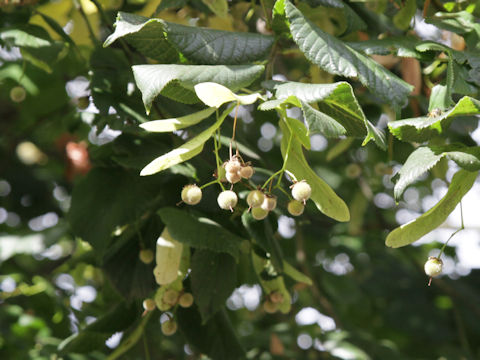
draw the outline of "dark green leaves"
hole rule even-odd
[[[193,216],[182,210],[174,208],[163,208],[158,212],[162,220],[166,225],[171,235],[175,240],[199,249],[206,249],[211,251],[230,254],[233,258],[238,259],[240,243],[243,239],[230,232],[211,220],[206,218],[198,218]]]
[[[445,130],[449,127],[453,118],[461,116],[477,115],[480,114],[480,101],[467,96],[461,99],[451,110],[441,113],[437,116],[433,115],[395,121],[388,124],[388,126],[393,135],[394,135],[401,140],[408,141],[424,142],[437,135],[443,134]]]
[[[273,81],[263,83],[268,88],[273,90],[277,99],[284,99],[292,105],[301,106],[310,135],[318,132],[328,137],[338,137],[342,135],[357,137],[365,137],[364,145],[372,138],[380,148],[385,149],[386,145],[383,132],[375,128],[366,118],[353,92],[351,85],[345,82],[339,82],[331,84],[307,84],[295,82],[274,82]],[[318,103],[318,110],[308,104],[310,103]],[[301,101],[296,102],[294,97]]]
[[[114,308],[114,309],[83,329],[63,341],[58,348],[61,354],[80,353],[88,353],[94,350],[102,349],[106,349],[105,341],[116,332],[123,331],[134,322],[135,319],[138,314],[138,310],[134,304],[128,305],[121,303]]]
[[[236,266],[235,259],[231,256],[227,254],[197,249],[194,253],[191,259],[191,286],[195,301],[202,317],[202,324],[205,324],[206,321],[219,310],[224,307],[226,301],[236,287]]]
[[[64,47],[63,43],[57,41],[53,41],[45,30],[39,26],[29,25],[13,29],[3,29],[0,33],[0,43],[9,47],[19,47],[24,60],[28,61],[34,65],[49,73],[52,73],[52,66],[58,59]]]
[[[153,101],[160,94],[178,101],[191,104],[199,101],[193,89],[196,84],[204,82],[213,82],[218,83],[227,87],[232,91],[236,91],[251,84],[264,70],[264,66],[260,65],[238,65],[226,66],[220,65],[216,66],[200,65],[137,65],[132,67],[137,85],[141,92],[147,113],[149,112]]]
[[[431,209],[416,219],[393,230],[387,237],[386,241],[386,245],[395,248],[404,246],[412,243],[419,239],[442,224],[473,185],[479,172],[470,172],[465,170],[461,170],[454,175],[448,190],[447,194]]]
[[[249,63],[255,61],[264,59],[273,43],[274,37],[259,34],[249,33],[233,32],[187,26],[172,23],[159,19],[149,19],[141,16],[119,12],[117,18],[115,31],[105,42],[104,46],[108,46],[118,39],[124,37],[142,53],[147,56],[165,62],[175,62],[178,58],[177,50],[185,57],[196,64],[220,64],[224,65]]]
[[[395,106],[405,106],[408,94],[412,91],[412,87],[369,58],[357,52],[329,34],[324,32],[311,22],[304,17],[301,12],[287,0],[285,0],[285,12],[287,17],[290,22],[290,29],[294,40],[308,59],[326,71],[333,74],[349,77],[356,77],[375,94],[385,101],[390,103]]]
[[[233,330],[232,325],[225,311],[219,311],[206,323],[202,325],[201,317],[197,310],[196,305],[187,309],[181,308],[177,309],[176,316],[181,332],[183,333],[189,344],[202,353],[207,354],[212,360],[234,360],[245,359],[245,353],[238,339]]]
[[[462,145],[449,145],[445,146],[433,146],[421,147],[415,150],[409,157],[399,172],[399,178],[395,185],[394,194],[397,201],[399,200],[404,190],[418,178],[433,167],[444,157],[454,161],[461,167],[470,171],[476,171],[480,170],[480,147],[473,147],[469,148]]]
[[[166,22],[167,39],[174,44],[180,51],[183,55],[193,62],[201,64],[243,64],[265,59],[274,41],[274,37],[259,34],[249,33],[232,32],[194,27],[185,26]]]
[[[112,233],[116,228],[124,225],[142,215],[157,200],[150,195],[155,193],[158,186],[158,179],[152,178],[140,178],[137,173],[130,172],[117,168],[95,168],[77,183],[73,191],[71,207],[68,216],[74,234],[89,242],[100,257],[107,248],[110,242]]]

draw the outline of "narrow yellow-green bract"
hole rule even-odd
[[[183,248],[183,244],[173,239],[169,233],[166,227],[157,241],[156,250],[156,266],[154,269],[154,274],[156,282],[160,285],[165,285],[174,282],[178,276]]]
[[[212,82],[203,82],[205,83],[200,83],[194,86],[195,91],[198,98],[207,105],[211,107],[219,107],[223,104],[229,102],[235,101],[243,105],[248,105],[253,103],[262,96],[258,93],[247,95],[238,95],[234,93],[226,87],[220,84]]]

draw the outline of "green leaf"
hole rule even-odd
[[[394,136],[401,140],[407,141],[424,142],[435,136],[442,134],[448,129],[453,119],[460,116],[479,115],[480,113],[480,101],[465,95],[451,110],[442,113],[436,116],[433,115],[394,121],[388,124],[389,129]]]
[[[206,5],[207,5],[210,10],[216,15],[220,17],[226,17],[228,13],[228,5],[227,0],[200,0]]]
[[[139,238],[141,238],[145,247],[153,251],[158,235],[162,231],[163,225],[156,216],[150,218],[140,227],[134,226],[130,226],[118,237],[116,237],[113,243],[108,249],[103,258],[102,268],[115,289],[128,301],[135,299],[146,299],[157,286],[152,276],[153,268],[153,263],[148,265],[143,263],[139,258],[139,254],[141,250]]]
[[[392,54],[399,57],[412,57],[421,60],[425,60],[431,58],[427,54],[421,53],[423,52],[415,47],[421,42],[418,38],[412,36],[390,37],[391,36],[381,39],[374,39],[356,42],[348,42],[347,45],[355,50],[360,51],[368,55],[387,55]]]
[[[302,108],[306,124],[307,124],[309,134],[313,134],[318,133],[322,134],[327,137],[332,137],[336,138],[346,134],[346,129],[339,123],[334,119],[328,115],[322,112],[315,109],[307,103],[302,102]]]
[[[290,22],[290,29],[294,40],[305,55],[310,61],[319,66],[324,70],[335,75],[340,75],[348,77],[356,77],[376,95],[385,101],[399,107],[404,106],[407,102],[407,97],[414,88],[402,80],[371,59],[359,53],[331,35],[322,31],[315,25],[305,18],[298,9],[287,0],[285,0],[285,13]]]
[[[234,258],[225,254],[212,252],[207,250],[196,250],[191,259],[191,286],[193,295],[202,317],[202,324],[205,324],[216,312],[224,307],[227,299],[236,287],[236,264]]]
[[[413,243],[442,224],[473,185],[479,172],[471,172],[464,170],[459,170],[454,176],[448,190],[447,194],[431,209],[416,219],[395,229],[387,236],[386,245],[390,247],[397,248]]]
[[[142,93],[142,97],[147,113],[149,113],[153,100],[160,94],[164,95],[174,100],[186,103],[194,103],[199,101],[194,91],[194,85],[204,82],[215,82],[225,86],[233,91],[237,91],[241,88],[249,86],[264,70],[264,66],[260,65],[238,65],[226,66],[220,65],[216,66],[200,65],[137,65],[132,67],[136,83]]]
[[[351,85],[345,82],[341,82],[330,84],[309,84],[294,82],[280,82],[268,81],[263,83],[266,88],[274,91],[277,98],[284,98],[288,99],[294,96],[300,100],[305,119],[310,133],[319,132],[329,137],[337,137],[344,134],[348,136],[361,137],[365,136],[364,146],[371,138],[381,149],[386,149],[386,143],[383,132],[375,128],[366,118],[353,92]],[[315,109],[307,103],[318,102],[319,111]]]
[[[34,65],[48,73],[52,73],[53,69],[52,67],[58,60],[64,47],[64,44],[60,42],[51,40],[51,39],[46,30],[41,27],[33,25],[26,26],[22,26],[14,29],[4,29],[0,30],[0,43],[12,47],[19,47],[24,60],[28,61]]]
[[[139,313],[137,308],[134,303],[127,306],[125,303],[120,303],[112,310],[83,329],[69,337],[60,343],[58,349],[61,354],[82,353],[88,353],[99,349],[106,350],[105,341],[115,332],[123,331],[134,322]]]
[[[176,118],[157,120],[146,122],[140,125],[144,130],[151,132],[172,132],[178,130],[183,129],[196,124],[207,118],[217,110],[214,108],[208,108],[197,112],[184,116]]]
[[[158,13],[164,10],[172,8],[181,8],[187,4],[187,0],[161,0],[161,1],[157,8],[155,12]]]
[[[135,219],[154,204],[157,199],[151,195],[158,193],[158,178],[140,178],[138,174],[117,168],[95,168],[79,180],[73,190],[71,205],[68,215],[69,222],[75,235],[90,243],[98,255],[102,256],[111,241],[112,233],[117,227],[121,227]],[[92,203],[97,205],[92,207]]]
[[[181,331],[184,335],[187,341],[198,351],[207,355],[213,360],[236,360],[245,359],[245,353],[235,333],[225,310],[217,312],[206,324],[202,324],[201,317],[195,305],[187,309],[179,307],[176,312],[176,317]]]
[[[175,240],[198,249],[206,249],[211,251],[230,254],[237,260],[239,255],[239,248],[243,239],[225,229],[218,224],[206,218],[199,217],[195,217],[182,210],[167,207],[159,210],[158,213],[168,228],[170,234]]]
[[[406,1],[401,9],[397,13],[393,18],[393,21],[396,27],[402,30],[404,30],[408,29],[411,21],[416,12],[417,6],[416,0],[406,0]]]
[[[311,144],[310,143],[310,138],[309,138],[307,130],[304,124],[298,120],[288,117],[286,119],[287,126],[288,126],[290,131],[296,136],[298,140],[306,149],[310,149]]]
[[[275,220],[269,215],[265,220],[261,221],[255,220],[249,211],[245,211],[242,215],[242,223],[255,243],[263,249],[271,259],[276,271],[280,272],[283,271],[283,255],[282,250],[278,243],[274,238],[274,233],[272,230],[272,226],[271,222]]]
[[[274,41],[274,37],[265,35],[243,32],[234,32],[188,26],[167,22],[165,22],[165,27],[168,39],[185,57],[194,62],[199,64],[226,65],[245,64],[266,59]]]
[[[129,334],[128,338],[124,339],[118,347],[108,356],[107,360],[114,360],[118,358],[124,354],[132,348],[140,339],[144,334],[145,328],[153,313],[154,312],[148,312],[141,320],[135,329]]]
[[[279,292],[283,297],[283,301],[277,305],[281,312],[285,314],[289,312],[291,308],[291,297],[285,285],[284,280],[282,276],[277,276],[271,279],[267,280],[261,274],[271,265],[269,260],[258,255],[253,251],[251,253],[253,266],[262,287],[267,294],[274,292]]]
[[[322,6],[337,9],[343,9],[343,16],[345,19],[345,28],[342,35],[345,35],[351,32],[362,30],[366,29],[367,25],[356,13],[352,8],[340,0],[306,0],[307,3],[312,7]]]
[[[105,47],[109,46],[118,39],[123,37],[141,53],[146,56],[164,63],[173,63],[177,62],[179,58],[177,49],[166,39],[164,32],[165,32],[163,20],[157,19],[151,19],[141,16],[122,12],[118,12],[116,20],[114,33],[109,36],[105,41],[103,45]]]
[[[431,148],[427,147],[421,147],[412,152],[399,172],[399,178],[394,187],[394,195],[396,200],[398,201],[404,190],[417,179],[437,164],[442,158],[442,154],[435,154]]]
[[[395,199],[398,201],[404,190],[411,184],[426,172],[432,168],[444,157],[455,162],[464,169],[470,171],[476,171],[480,170],[480,147],[469,147],[459,144],[452,144],[444,146],[432,146],[420,147],[412,152],[398,174],[399,178],[395,185],[394,191]]]
[[[307,276],[296,269],[284,260],[283,264],[284,270],[284,274],[288,275],[289,277],[298,282],[300,282],[306,284],[310,286],[313,284],[311,279]]]
[[[338,221],[348,221],[350,217],[348,207],[340,197],[334,192],[332,188],[319,177],[315,173],[308,164],[303,154],[301,143],[293,137],[286,167],[286,169],[293,174],[299,180],[305,179],[310,185],[312,189],[311,198],[319,210],[326,215]],[[283,121],[279,123],[283,134],[281,148],[283,158],[284,156],[291,133]]]
[[[169,168],[173,166],[188,160],[199,154],[203,149],[205,143],[221,125],[226,117],[233,108],[233,105],[223,113],[214,124],[190,140],[179,147],[155,159],[148,164],[141,170],[140,175],[145,176],[154,174]]]
[[[106,39],[104,46],[108,46],[118,39],[123,37],[144,55],[165,63],[175,63],[178,59],[178,52],[191,61],[199,64],[222,65],[244,64],[265,59],[274,41],[274,37],[260,34],[241,32],[234,32],[181,25],[155,18],[151,19],[137,15],[119,12],[115,25],[115,32]]]

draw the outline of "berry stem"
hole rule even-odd
[[[279,176],[276,186],[275,184],[275,188],[280,188],[280,184],[283,176],[284,171],[285,172],[289,154],[293,137],[293,133],[290,133],[290,135],[287,147],[283,164],[281,169],[276,172],[267,179],[263,185],[262,188],[263,189],[267,186],[269,182],[273,180],[278,174]]]
[[[449,241],[459,232],[465,228],[464,226],[463,211],[462,203],[460,200],[460,205],[461,223],[461,227],[451,234],[447,241],[446,241],[442,247],[438,256],[436,257],[439,259],[441,259],[441,255],[442,255]]]

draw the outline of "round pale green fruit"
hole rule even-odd
[[[161,324],[161,330],[164,335],[169,336],[174,335],[177,330],[177,325],[175,321],[171,319],[166,321]]]
[[[148,311],[152,311],[156,308],[156,304],[154,300],[149,298],[148,298],[144,300],[142,304],[144,309],[144,310]]]
[[[179,297],[179,292],[173,289],[169,289],[165,291],[165,292],[162,299],[164,303],[170,305],[170,306],[174,306],[177,302]]]
[[[24,88],[21,86],[16,86],[12,88],[10,92],[10,99],[14,102],[19,103],[25,100],[26,96],[26,92]]]
[[[238,198],[236,193],[230,190],[227,190],[222,192],[218,195],[217,202],[220,208],[224,209],[225,210],[229,210],[233,211],[233,209],[236,205],[238,201]]]
[[[195,205],[199,203],[201,201],[202,197],[202,191],[198,186],[194,184],[189,184],[191,185],[186,185],[182,190],[181,195],[182,201],[189,205]]]
[[[151,264],[154,258],[154,254],[152,250],[148,249],[142,249],[139,253],[139,259],[145,264]]]
[[[182,307],[184,308],[188,308],[192,306],[194,299],[192,294],[187,292],[185,293],[183,293],[178,300],[178,304]]]
[[[441,274],[442,272],[443,264],[442,260],[432,256],[427,261],[424,266],[424,269],[427,276],[431,277],[435,277]]]
[[[231,158],[231,159],[227,161],[224,165],[226,171],[230,173],[235,173],[239,172],[241,168],[241,164],[239,160],[236,158]]]
[[[265,197],[263,203],[261,204],[261,208],[268,211],[271,211],[275,209],[277,205],[277,200],[276,196],[272,195],[265,195]]]
[[[226,176],[227,181],[231,183],[232,184],[239,183],[237,182],[241,181],[241,176],[239,172],[232,172],[226,171],[225,178]]]
[[[249,179],[253,176],[254,172],[254,170],[252,166],[248,165],[247,166],[243,166],[240,170],[240,174],[242,178]]]
[[[265,219],[268,215],[269,212],[268,211],[263,209],[260,207],[256,207],[251,209],[252,217],[257,220],[261,220]]]
[[[292,200],[288,203],[287,208],[288,211],[291,215],[296,216],[300,216],[302,213],[303,215],[304,209],[305,207],[303,203],[297,200]]]
[[[264,201],[265,197],[265,195],[259,190],[254,190],[250,192],[247,197],[247,202],[249,206],[253,208],[260,207]]]
[[[302,202],[304,202],[310,198],[312,190],[309,184],[304,180],[298,182],[293,185],[291,190],[292,196],[295,200]]]
[[[278,303],[275,303],[269,300],[266,300],[263,304],[263,308],[265,312],[271,314],[275,313],[278,309]]]

